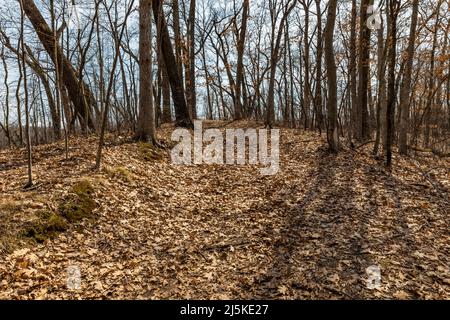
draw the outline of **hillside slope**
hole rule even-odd
[[[393,171],[391,175],[370,154],[370,146],[355,151],[346,149],[337,155],[327,154],[324,139],[313,133],[282,129],[280,172],[274,176],[261,176],[255,166],[226,166],[210,165],[176,166],[171,164],[168,151],[149,152],[148,146],[131,143],[118,136],[104,150],[103,171],[92,171],[97,141],[94,137],[71,139],[69,159],[65,160],[63,143],[35,147],[34,168],[37,184],[32,191],[20,190],[26,180],[26,165],[23,151],[0,151],[0,298],[34,299],[75,298],[92,299],[148,299],[183,298],[204,299],[391,298],[450,298],[449,254],[449,161],[429,155],[415,158],[401,158],[395,154]],[[56,212],[72,187],[81,181],[87,181],[93,188],[92,196],[96,204],[92,217],[74,223],[40,243],[24,236],[22,230],[44,210]],[[366,268],[377,265],[381,270],[381,288],[372,290],[366,287]],[[66,284],[68,267],[80,268],[81,290],[68,290]],[[172,127],[165,127],[158,135],[168,141]]]

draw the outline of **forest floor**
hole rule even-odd
[[[392,173],[385,171],[382,162],[371,155],[372,144],[352,151],[346,147],[337,155],[327,153],[325,138],[317,133],[282,129],[280,148],[280,172],[273,176],[261,176],[257,166],[202,165],[178,166],[171,164],[168,150],[148,157],[144,146],[126,141],[126,137],[111,137],[104,151],[103,168],[99,173],[92,170],[97,142],[95,136],[69,139],[69,158],[65,159],[64,142],[34,147],[34,172],[36,184],[33,190],[21,190],[27,179],[25,150],[2,150],[0,154],[0,298],[27,299],[367,299],[389,298],[408,299],[450,298],[450,239],[449,235],[450,191],[450,160],[423,153],[410,157],[401,157],[395,153]],[[93,189],[92,196],[96,204],[92,217],[70,225],[66,230],[38,244],[24,236],[23,229],[44,211],[57,212],[61,202],[78,181],[89,181]],[[381,271],[381,287],[368,289],[366,268],[377,265]],[[81,289],[67,289],[67,269],[72,266],[80,269]],[[162,140],[169,141],[173,127],[166,126],[157,133]],[[234,123],[228,125],[245,127],[248,123]]]

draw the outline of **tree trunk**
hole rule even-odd
[[[303,100],[303,106],[305,114],[305,129],[309,126],[308,121],[310,109],[310,59],[309,26],[309,9],[311,1],[307,0],[303,2],[303,8],[305,12],[304,40],[304,53],[303,57],[304,63],[304,77]],[[312,115],[310,120],[312,126],[313,118]]]
[[[152,0],[140,0],[139,11],[139,66],[140,86],[139,93],[140,97],[139,102],[139,110],[138,123],[136,135],[136,140],[143,141],[153,144],[156,142],[155,127],[155,119],[153,102],[152,79],[152,48],[151,44],[152,34]]]
[[[329,148],[331,152],[338,152],[339,148],[338,123],[337,122],[337,75],[333,44],[333,37],[335,24],[337,5],[337,0],[329,0],[328,6],[327,23],[325,33],[325,56],[327,71],[328,95],[327,106],[328,104],[328,123],[327,136]]]
[[[387,47],[384,40],[384,30],[383,21],[378,31],[378,35],[377,66],[378,95],[377,101],[376,112],[376,135],[374,147],[373,152],[374,156],[378,154],[381,140],[381,137],[386,135],[382,133],[385,127],[386,112],[386,51]]]
[[[249,0],[244,0],[243,5],[242,22],[238,40],[237,43],[237,65],[236,74],[235,105],[235,113],[234,117],[236,121],[243,117],[243,110],[241,100],[241,85],[243,81],[243,57],[245,45],[245,40],[246,36],[248,15],[249,7]]]
[[[316,82],[315,99],[316,121],[316,126],[319,130],[320,134],[323,126],[322,101],[322,89],[321,85],[322,81],[321,82],[322,72],[322,57],[323,53],[322,40],[322,16],[320,4],[320,0],[316,0],[317,22],[317,54],[316,61],[317,59],[316,74]]]
[[[161,122],[164,123],[168,123],[172,121],[171,111],[170,106],[170,84],[167,71],[162,58],[161,60],[162,65],[163,63],[162,72],[162,97],[163,97],[162,101],[163,107],[162,118]]]
[[[17,85],[15,93],[16,97],[16,106],[18,122],[18,128],[19,132],[18,134],[19,142],[19,146],[24,146],[23,135],[22,114],[21,110],[21,106],[20,89],[23,78],[23,69],[22,67],[21,56],[19,55],[18,54],[17,59],[19,74]],[[20,40],[19,42],[18,51],[21,50],[20,47]]]
[[[4,54],[4,47],[2,47],[1,56],[4,73],[5,98],[5,106],[4,119],[5,125],[3,126],[2,124],[2,129],[3,129],[8,140],[8,146],[11,147],[11,141],[12,143],[9,127],[9,94],[8,71],[8,67],[6,62],[6,58]]]
[[[360,140],[358,133],[359,133],[359,126],[357,90],[357,79],[356,72],[357,68],[356,63],[356,39],[357,35],[356,31],[357,19],[357,7],[356,0],[352,0],[351,21],[350,51],[349,71],[350,75],[350,84],[351,110],[351,126],[352,134],[350,134],[355,140]]]
[[[410,100],[411,84],[411,78],[414,54],[418,13],[419,0],[414,0],[413,3],[410,31],[408,47],[407,48],[407,59],[405,72],[402,83],[400,93],[400,104],[399,109],[400,113],[399,136],[399,150],[400,154],[407,154],[407,133],[409,113]]]
[[[26,127],[25,131],[26,137],[27,157],[28,171],[27,169],[28,177],[28,181],[24,188],[28,188],[33,185],[32,162],[32,150],[30,132],[30,123],[29,104],[28,89],[26,67],[25,59],[24,28],[24,5],[23,0],[20,1],[21,17],[20,39],[21,55],[22,59],[21,64],[23,74],[24,90],[24,103],[26,122]]]
[[[395,108],[396,95],[395,88],[395,75],[396,53],[397,31],[397,18],[400,7],[400,0],[388,0],[388,16],[390,28],[387,45],[388,45],[388,52],[387,56],[388,64],[388,95],[386,115],[386,166],[390,169],[392,161],[392,152],[393,132]]]
[[[276,66],[279,59],[279,53],[281,38],[286,20],[288,18],[289,14],[296,5],[297,0],[292,1],[294,2],[288,1],[284,6],[284,11],[277,32],[276,41],[275,38],[276,19],[274,18],[273,22],[272,31],[272,37],[271,39],[272,43],[271,47],[270,66],[270,73],[268,93],[267,108],[266,125],[271,128],[275,120],[274,103],[274,86],[275,82]],[[271,13],[275,16],[277,16],[276,12]],[[275,8],[272,10],[276,10]]]
[[[366,141],[370,136],[369,117],[368,110],[368,82],[370,58],[370,30],[367,26],[366,23],[368,19],[368,15],[367,10],[369,5],[373,4],[373,0],[361,0],[360,17],[359,46],[359,89],[358,117],[358,126],[357,139],[360,141]]]
[[[294,99],[294,84],[293,65],[293,61],[292,54],[291,45],[290,41],[287,42],[288,58],[289,63],[290,87],[290,104],[289,108],[290,114],[289,119],[290,117],[290,124],[289,124],[291,128],[295,128],[295,120]],[[286,33],[289,34],[289,25],[287,21],[286,28]]]
[[[188,104],[191,114],[192,119],[197,119],[196,93],[196,85],[195,62],[195,14],[196,0],[190,0],[189,16],[188,23],[188,55],[189,59],[188,64],[189,64],[188,77],[189,81],[186,83],[187,87]]]
[[[175,57],[177,69],[180,76],[181,78],[182,76],[182,65],[183,67],[181,52],[181,47],[180,26],[179,8],[179,4],[178,0],[172,0],[173,20],[174,37],[175,47]],[[183,79],[181,79],[182,84],[183,83]]]
[[[174,103],[176,119],[176,125],[183,127],[193,128],[193,125],[186,103],[183,85],[182,86],[181,76],[178,71],[177,65],[169,35],[168,28],[163,14],[160,14],[161,0],[153,0],[152,4],[156,25],[161,18],[160,27],[161,36],[159,38],[161,42],[160,44],[170,83],[172,92],[172,98]]]
[[[430,145],[430,130],[431,114],[434,98],[436,91],[434,90],[435,82],[435,57],[437,45],[438,37],[438,33],[440,21],[440,15],[439,17],[440,8],[442,4],[442,0],[439,0],[437,5],[435,14],[436,16],[436,22],[434,27],[432,48],[431,49],[429,78],[427,86],[427,100],[424,115],[425,128],[424,133],[424,147],[427,149]]]
[[[58,65],[62,75],[62,80],[68,91],[71,100],[75,107],[76,112],[80,115],[84,122],[87,123],[90,129],[95,130],[95,125],[92,118],[92,110],[91,105],[96,102],[89,88],[84,82],[79,83],[75,70],[68,59],[64,55],[62,50],[57,44],[57,42],[51,30],[38,9],[32,0],[22,0],[25,12],[33,26],[42,44],[54,63]],[[82,95],[84,91],[85,96]]]

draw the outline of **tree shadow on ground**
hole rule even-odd
[[[355,160],[352,153],[344,153],[337,155],[327,154],[320,150],[316,155],[315,167],[311,169],[306,180],[310,179],[305,192],[296,185],[291,185],[290,195],[300,199],[293,207],[286,207],[282,219],[281,233],[270,235],[277,240],[272,246],[272,261],[263,274],[256,279],[252,293],[256,298],[267,299],[288,297],[293,298],[330,298],[349,299],[373,297],[373,291],[368,289],[368,278],[367,267],[378,267],[383,271],[383,259],[379,259],[389,239],[389,235],[381,233],[385,227],[384,214],[380,208],[377,186],[392,191],[396,215],[393,223],[400,228],[404,228],[406,222],[402,213],[401,199],[396,195],[394,187],[386,184],[389,179],[383,171],[359,160]],[[414,248],[414,239],[405,232],[404,247]],[[266,206],[268,210],[277,204],[271,203]],[[377,177],[386,183],[377,183]]]

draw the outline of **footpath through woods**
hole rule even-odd
[[[394,154],[394,168],[391,175],[370,154],[371,144],[355,151],[345,149],[337,155],[326,153],[326,141],[315,133],[284,129],[281,134],[279,174],[272,176],[260,176],[258,167],[217,165],[173,166],[168,152],[148,153],[146,146],[132,143],[108,143],[104,151],[104,169],[98,173],[92,171],[96,142],[95,137],[70,139],[70,159],[65,160],[63,143],[35,147],[34,160],[37,185],[33,191],[22,191],[21,187],[26,179],[26,165],[23,151],[0,151],[0,298],[35,299],[73,298],[94,299],[337,299],[370,298],[450,298],[449,245],[449,161],[428,154],[406,159]],[[42,210],[58,210],[58,201],[66,196],[72,186],[85,179],[92,185],[96,206],[93,219],[85,219],[42,243],[35,244],[20,236],[22,228]],[[368,289],[366,267],[377,266],[381,271],[381,286],[377,289]],[[81,289],[67,290],[67,272],[69,267],[79,268],[81,276]],[[165,127],[158,135],[167,142],[174,127]]]

